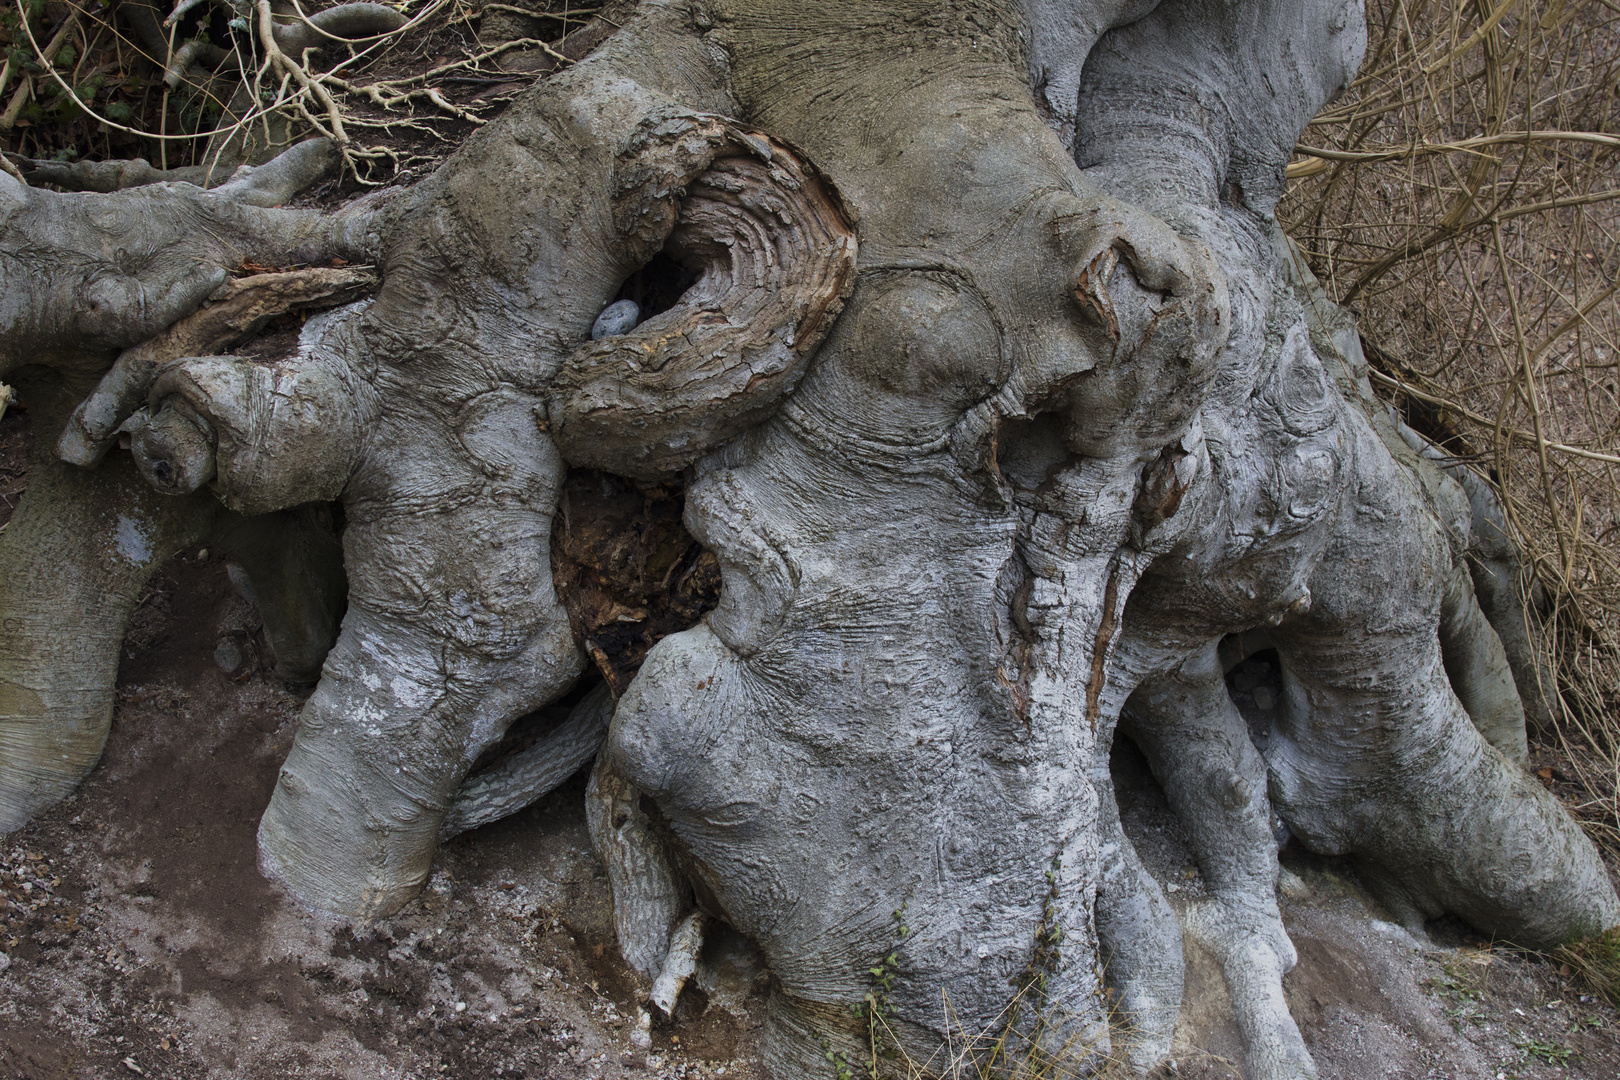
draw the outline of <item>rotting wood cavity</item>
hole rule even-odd
[[[626,279],[615,296],[614,301],[630,300],[638,304],[642,321],[654,317],[674,307],[689,288],[699,280],[700,271],[686,266],[666,250],[661,250],[649,262]]]
[[[649,219],[675,210],[674,205],[632,216],[628,211],[647,202],[648,177],[682,181],[685,192],[661,252],[624,283],[618,297],[640,303],[644,319],[632,330],[583,343],[566,359],[547,393],[551,434],[570,463],[651,481],[683,469],[707,451],[762,421],[795,386],[851,289],[858,244],[833,187],[786,146],[711,117],[690,120],[689,145],[652,142],[620,170],[636,182],[620,200],[637,230],[650,228]],[[700,166],[687,159],[707,156]]]
[[[718,560],[689,534],[683,525],[684,483],[679,479],[646,485],[597,470],[575,469],[568,476],[553,523],[552,566],[556,591],[566,610],[575,639],[607,680],[616,698],[623,693],[653,645],[666,636],[692,626],[718,603],[721,582]]]

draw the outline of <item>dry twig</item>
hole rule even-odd
[[[1371,0],[1369,58],[1351,93],[1312,123],[1288,172],[1294,185],[1278,212],[1333,296],[1359,306],[1363,333],[1402,363],[1370,374],[1420,430],[1438,414],[1480,448],[1535,581],[1525,581],[1526,595],[1544,596],[1545,642],[1560,678],[1556,729],[1532,734],[1564,746],[1588,795],[1575,808],[1611,853],[1620,853],[1620,514],[1620,187],[1620,61],[1612,48],[1620,7],[1603,0]]]

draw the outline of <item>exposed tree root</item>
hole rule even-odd
[[[8,615],[0,658],[0,683],[11,688],[0,715],[6,734],[0,761],[0,827],[13,828],[66,794],[98,760],[111,718],[112,691],[122,631],[150,574],[178,549],[213,535],[232,520],[213,498],[158,499],[124,460],[88,472],[49,455],[70,409],[79,420],[68,443],[91,464],[106,450],[111,434],[143,395],[123,387],[120,375],[84,408],[74,409],[72,399],[84,397],[86,368],[96,370],[95,357],[66,352],[57,371],[38,363],[53,361],[49,333],[83,340],[84,326],[55,329],[37,316],[30,321],[34,365],[7,364],[29,397],[40,456],[17,512],[0,543],[0,574]],[[126,351],[123,368],[152,372],[192,351],[211,351],[233,342],[269,314],[321,296],[280,279],[225,290],[231,299],[181,320],[146,344]],[[229,229],[251,222],[265,233],[249,243],[268,256],[277,248],[276,232],[300,247],[316,236],[300,219],[252,207],[259,199],[283,200],[328,161],[324,148],[314,146],[217,192],[196,207],[220,232],[211,243],[229,244]],[[224,270],[179,259],[169,263],[179,283],[151,296],[142,280],[103,278],[92,287],[98,304],[92,340],[103,346],[148,336],[153,323],[171,323],[224,280]],[[267,599],[290,589],[323,597],[318,606],[341,605],[341,570],[334,584],[309,545],[264,524],[280,555],[246,561],[259,573]],[[293,672],[307,677],[329,643],[335,619],[268,603],[265,622]],[[28,191],[15,213],[52,240],[61,254],[89,250],[97,238],[75,214],[78,197]],[[132,234],[128,249],[146,245],[161,253],[178,239],[162,229],[175,219],[198,220],[144,190],[111,197],[125,200],[114,222]],[[15,312],[31,301],[52,304],[52,267],[31,271],[9,295]],[[139,216],[145,206],[162,211],[150,221]],[[255,546],[244,536],[237,548]]]
[[[157,183],[188,183],[203,187],[216,186],[227,179],[226,175],[203,165],[160,170],[142,159],[127,160],[63,162],[25,158],[13,158],[8,155],[6,160],[19,180],[32,184],[50,184],[68,191],[110,192]]]
[[[125,627],[151,575],[178,550],[207,536],[216,528],[223,510],[205,496],[176,501],[154,493],[124,460],[90,473],[48,458],[47,441],[40,439],[27,488],[0,541],[0,610],[6,614],[0,633],[0,829],[11,831],[70,793],[99,759],[112,719],[114,681]],[[72,407],[72,400],[47,381],[17,374],[37,430],[46,431]]]
[[[309,905],[364,918],[396,910],[426,879],[438,838],[519,806],[588,758],[614,696],[619,698],[587,792],[590,833],[612,880],[621,949],[668,1013],[711,919],[722,919],[756,943],[775,976],[764,1063],[775,1077],[811,1076],[830,1051],[884,1070],[880,1038],[911,1062],[931,1060],[958,1030],[1001,1032],[991,1048],[1092,1072],[1113,1054],[1105,992],[1117,989],[1144,1068],[1166,1052],[1179,1000],[1179,929],[1119,825],[1104,767],[1117,723],[1139,744],[1188,828],[1211,891],[1184,927],[1220,957],[1255,1076],[1299,1080],[1316,1071],[1281,992],[1294,956],[1276,902],[1278,821],[1313,851],[1350,855],[1403,922],[1451,911],[1490,931],[1542,946],[1620,923],[1620,902],[1576,824],[1517,766],[1524,726],[1508,656],[1466,566],[1476,516],[1462,487],[1407,442],[1369,392],[1352,322],[1292,266],[1272,213],[1297,130],[1352,75],[1363,43],[1358,9],[1335,0],[1173,0],[1063,27],[1063,50],[1026,49],[1017,15],[1041,28],[1047,4],[649,0],[628,28],[473,137],[441,171],[393,201],[326,217],[240,205],[273,188],[274,167],[208,193],[182,187],[72,196],[3,187],[22,244],[90,251],[112,268],[62,313],[57,288],[21,291],[0,342],[44,353],[128,349],[77,418],[65,451],[92,463],[143,402],[131,449],[151,485],[257,516],[341,501],[349,607],[259,830],[261,867]],[[210,352],[168,361],[139,345],[213,291],[229,242],[127,274],[62,207],[104,209],[117,226],[174,202],[327,250],[375,252],[377,293],[307,322],[296,355],[263,364]],[[570,464],[657,484],[686,469],[685,537],[647,489],[612,481],[640,535],[623,541],[567,516]],[[61,793],[92,758],[80,744],[65,771],[30,741],[69,714],[10,691],[27,723],[3,769],[18,818]],[[1254,744],[1222,681],[1222,642],[1274,646],[1286,687],[1275,728]],[[608,678],[549,740],[468,781],[468,771],[514,720],[568,694],[590,657]],[[588,338],[600,314],[661,257],[691,272],[666,308],[617,334]],[[274,45],[270,8],[258,0],[260,35],[301,110],[344,137],[329,80]],[[695,591],[655,614],[629,594],[675,591],[700,562],[690,538],[710,549],[722,579],[718,607],[667,637],[657,620],[696,617]],[[200,519],[185,515],[120,576],[75,581],[119,596]],[[329,587],[284,610],[285,638],[315,642],[332,606]],[[140,509],[128,463],[110,458],[78,481],[114,485],[106,505]],[[72,565],[109,562],[119,538],[85,522]],[[57,640],[76,628],[41,611],[15,642]],[[139,235],[160,254],[180,243],[166,218]],[[1025,83],[1032,56],[1075,107]],[[106,641],[97,638],[91,690],[109,692]],[[279,564],[272,594],[293,597],[298,568]],[[248,300],[222,320],[236,334],[258,317]],[[313,290],[334,300],[359,284],[352,274]]]
[[[469,778],[457,791],[439,830],[442,840],[515,813],[550,793],[594,758],[605,737],[615,700],[605,682],[585,697],[562,724],[525,749],[488,770]]]
[[[315,268],[228,280],[211,296],[208,305],[153,339],[123,352],[93,393],[73,412],[56,447],[60,459],[86,468],[95,465],[112,445],[115,434],[131,420],[165,365],[181,358],[213,354],[254,332],[273,317],[295,310],[335,306],[358,297],[376,284],[375,274],[358,268]],[[198,483],[182,488],[164,483],[159,489],[184,495],[212,477],[204,475]],[[151,478],[150,457],[142,471]]]
[[[1137,1069],[1151,1069],[1168,1056],[1183,1000],[1184,964],[1182,946],[1182,928],[1160,884],[1146,870],[1122,826],[1106,762],[1099,743],[1099,759],[1094,768],[1101,832],[1102,854],[1095,913],[1099,953],[1108,986],[1117,994],[1112,1025],[1130,1033],[1125,1049],[1131,1062]]]
[[[642,803],[641,793],[617,772],[606,754],[599,757],[586,793],[587,820],[594,849],[605,866],[612,887],[616,933],[625,961],[650,979],[656,977],[665,962],[679,918],[692,906],[692,889],[684,874],[678,871],[667,841],[659,836]]]
[[[682,919],[671,936],[670,947],[648,997],[648,1002],[662,1019],[667,1020],[673,1016],[677,999],[686,982],[696,969],[704,941],[704,933],[708,918],[702,911],[694,911]]]
[[[371,40],[386,37],[403,28],[409,20],[396,9],[383,4],[358,0],[319,11],[307,16],[300,14],[298,21],[288,24],[272,24],[272,36],[284,56],[301,58],[307,50],[317,50],[332,46],[346,46],[353,43],[370,44]]]

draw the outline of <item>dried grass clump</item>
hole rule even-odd
[[[1139,1074],[1131,1062],[1132,1051],[1138,1044],[1139,1032],[1110,1005],[1105,1023],[1088,1022],[1064,1013],[1049,1014],[1030,1008],[1026,986],[1015,993],[1001,1013],[984,1030],[974,1031],[958,1017],[947,994],[942,1000],[947,1040],[927,1061],[918,1062],[901,1047],[899,1038],[880,1012],[872,1017],[870,1053],[852,1060],[828,1050],[829,1080],[1087,1080],[1118,1080]]]
[[[1563,946],[1553,952],[1553,958],[1563,964],[1570,974],[1577,976],[1615,1006],[1620,1008],[1620,928],[1615,928],[1597,936]]]
[[[318,133],[337,142],[352,180],[376,183],[409,166],[430,166],[538,75],[575,60],[613,29],[604,19],[629,5],[629,0],[522,0],[518,3],[485,3],[478,0],[396,0],[388,3],[329,0],[108,0],[0,0],[0,145],[8,172],[28,171],[29,159],[63,161],[141,158],[162,169],[208,166],[210,182],[223,181],[239,163],[261,161],[280,147]]]
[[[1333,297],[1358,311],[1375,386],[1397,404],[1412,426],[1489,477],[1498,490],[1526,563],[1525,593],[1544,617],[1543,645],[1559,680],[1549,727],[1531,736],[1561,746],[1579,777],[1573,808],[1611,856],[1620,855],[1620,397],[1620,244],[1620,4],[1605,0],[1369,0],[1370,45],[1362,73],[1349,93],[1312,122],[1288,171],[1294,182],[1278,214]]]

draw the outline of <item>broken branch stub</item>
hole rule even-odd
[[[687,981],[695,971],[702,949],[708,916],[700,909],[690,912],[678,925],[672,935],[668,954],[647,999],[662,1020],[667,1021],[673,1018],[677,1000]]]
[[[336,500],[351,473],[360,429],[353,396],[341,373],[316,363],[254,364],[233,356],[190,357],[168,367],[152,386],[152,421],[136,435],[131,448],[144,475],[161,490],[180,493],[188,483],[211,483],[214,492],[229,508],[245,514],[265,513],[311,501]]]
[[[760,422],[795,385],[852,288],[857,245],[853,228],[831,184],[787,145],[723,121],[725,128],[723,149],[690,185],[664,249],[680,263],[699,270],[698,280],[671,309],[646,320],[631,332],[585,343],[566,359],[548,398],[551,432],[570,463],[649,480],[680,470],[708,450]],[[639,207],[648,187],[668,180],[634,169],[620,207]]]
[[[211,355],[253,333],[272,318],[293,310],[333,306],[356,298],[377,283],[374,273],[361,268],[313,268],[295,271],[262,274],[226,281],[215,294],[215,300],[150,340],[123,351],[92,394],[74,410],[58,442],[57,451],[63,461],[86,467],[96,464],[112,445],[118,429],[140,407],[162,367],[180,358]]]

